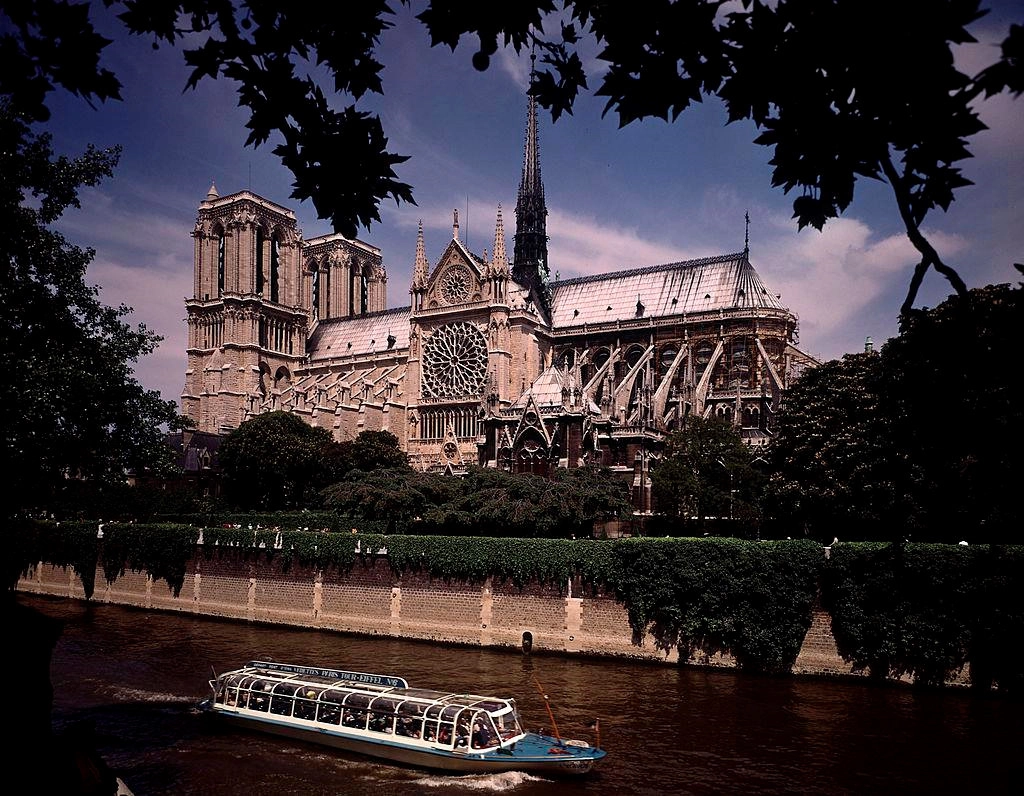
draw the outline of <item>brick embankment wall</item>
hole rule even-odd
[[[625,608],[613,596],[583,588],[577,581],[564,593],[552,586],[534,583],[521,587],[489,578],[483,583],[447,581],[420,574],[395,575],[384,558],[367,565],[357,563],[350,572],[319,571],[293,566],[286,570],[273,562],[193,558],[179,596],[175,597],[166,582],[128,571],[110,585],[98,569],[93,601],[224,618],[296,626],[367,635],[378,635],[474,645],[519,648],[529,639],[533,650],[639,659],[653,662],[678,663],[678,649],[659,649],[650,634],[635,640]],[[841,676],[856,674],[838,655],[828,615],[818,607],[793,669],[796,674]],[[85,600],[83,585],[72,570],[40,563],[18,582],[19,591]],[[734,667],[731,657],[698,655],[686,661],[692,665]]]

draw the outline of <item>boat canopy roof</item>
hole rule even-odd
[[[299,692],[307,698],[351,707],[380,709],[385,708],[400,713],[436,715],[440,710],[446,714],[466,708],[485,711],[495,716],[514,709],[514,699],[439,691],[430,689],[410,688],[404,678],[394,676],[323,668],[299,666],[266,661],[250,661],[242,668],[224,673],[217,678],[221,682],[240,687],[279,693],[286,687],[290,695]]]

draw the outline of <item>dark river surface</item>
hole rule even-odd
[[[1020,794],[1024,761],[1024,703],[970,695],[965,691],[918,693],[908,688],[874,686],[867,683],[797,678],[773,679],[727,672],[463,647],[278,627],[20,594],[19,601],[66,623],[52,659],[55,729],[85,721],[94,725],[99,752],[135,794],[283,795],[295,794],[467,794],[497,792],[520,796],[601,794]],[[211,725],[193,707],[207,692],[211,670],[224,671],[251,659],[268,657],[278,661],[399,675],[415,686],[516,697],[526,727],[550,726],[538,683],[548,695],[562,737],[594,739],[591,721],[599,717],[601,741],[609,756],[585,779],[558,782],[519,773],[461,777],[430,774],[275,738]]]

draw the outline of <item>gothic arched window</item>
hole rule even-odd
[[[276,232],[271,239],[270,289],[270,300],[274,302],[279,302],[280,274],[280,243],[278,234]]]

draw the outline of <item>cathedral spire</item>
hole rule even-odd
[[[425,287],[427,282],[430,267],[425,252],[425,248],[422,221],[420,219],[418,228],[415,257],[412,284],[412,289],[420,289]]]
[[[495,272],[508,273],[508,264],[505,246],[505,237],[503,227],[502,211],[500,202],[498,206],[494,240],[492,261]]]
[[[544,296],[543,279],[548,275],[546,221],[547,212],[540,166],[536,98],[531,94],[528,98],[528,108],[522,176],[515,209],[516,225],[512,273],[515,280],[521,284],[532,286],[539,297]],[[531,54],[531,69],[530,82],[532,87],[535,80],[535,55]]]

